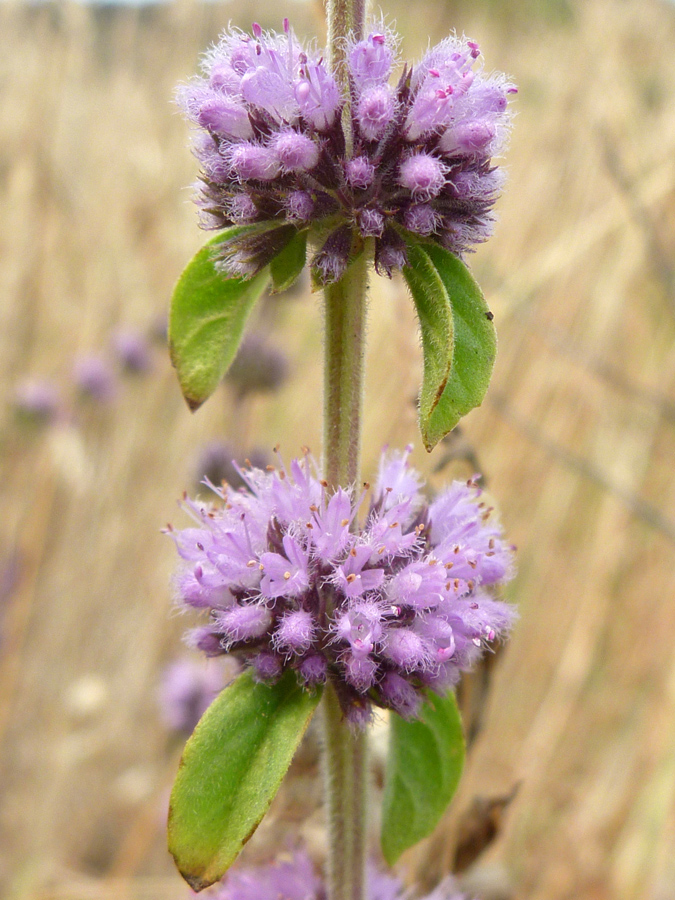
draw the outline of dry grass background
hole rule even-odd
[[[675,895],[675,263],[675,8],[657,0],[588,0],[567,5],[398,1],[383,5],[398,21],[407,57],[454,27],[478,38],[491,65],[509,71],[521,88],[499,229],[472,263],[495,311],[500,337],[499,360],[489,399],[464,425],[519,550],[519,576],[510,594],[520,605],[521,621],[496,674],[488,716],[454,809],[521,784],[501,835],[482,865],[483,875],[506,872],[516,897],[532,900],[671,900]],[[243,429],[225,399],[189,416],[162,351],[152,378],[129,384],[111,410],[81,410],[69,425],[30,434],[16,426],[7,403],[0,413],[0,562],[16,576],[3,597],[0,654],[0,879],[14,900],[169,900],[186,895],[165,854],[161,811],[178,750],[159,722],[154,696],[161,666],[178,652],[184,623],[170,615],[168,582],[174,550],[158,530],[166,520],[181,521],[174,500],[188,484],[196,450],[206,438]],[[32,9],[6,1],[0,7],[2,109],[0,254],[0,385],[5,399],[22,374],[49,375],[66,384],[74,355],[103,348],[117,323],[148,327],[164,309],[179,269],[201,242],[185,187],[195,175],[184,124],[169,104],[174,83],[193,72],[198,54],[229,21],[278,24],[275,5],[258,0],[248,6],[175,4],[152,9],[111,12],[72,5]],[[400,281],[373,286],[365,445],[366,472],[383,443],[416,440],[412,403],[420,367],[414,319]],[[293,375],[278,396],[253,402],[245,434],[266,446],[280,441],[289,456],[304,442],[319,450],[320,316],[317,299],[304,297],[275,308]],[[309,761],[249,848],[260,855],[303,820],[307,786],[315,776]],[[446,830],[408,860],[429,879],[448,863]],[[321,30],[321,7],[294,2],[291,14],[300,32]],[[415,454],[418,465],[430,473],[444,451]],[[467,471],[455,461],[443,475]]]

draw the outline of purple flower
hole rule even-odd
[[[281,349],[267,341],[264,336],[256,332],[251,332],[244,337],[236,356],[226,375],[226,381],[234,387],[240,399],[249,394],[271,392],[279,390],[287,378],[289,366],[287,358]]]
[[[57,419],[62,408],[62,402],[58,387],[52,382],[45,379],[25,379],[16,386],[13,397],[13,405],[18,416],[32,422],[50,424]]]
[[[196,660],[184,659],[172,663],[163,671],[158,698],[162,717],[165,723],[170,729],[188,734],[192,733],[202,715],[217,695],[236,674],[236,663],[224,666],[215,660]]]
[[[113,400],[117,392],[117,384],[114,372],[106,360],[98,356],[92,355],[87,355],[76,358],[73,369],[73,378],[77,388],[83,396],[100,403],[108,403]]]
[[[347,182],[351,188],[365,190],[373,183],[375,176],[375,168],[373,164],[367,156],[358,156],[349,160],[345,165],[345,174]]]
[[[152,367],[152,360],[150,348],[148,341],[142,333],[134,329],[128,328],[119,328],[113,336],[113,347],[120,364],[127,373],[140,375],[149,372]]]
[[[384,33],[384,29],[371,31],[365,39],[358,42],[352,42],[350,47],[348,64],[351,76],[355,85],[359,90],[368,85],[386,83],[389,79],[395,58],[395,50],[392,36]]]
[[[439,195],[445,185],[445,167],[439,159],[431,154],[424,152],[420,152],[407,157],[401,164],[399,170],[399,184],[409,191],[414,200],[429,200]]]
[[[421,478],[408,464],[409,449],[403,453],[384,453],[368,510],[358,528],[355,521],[360,505],[351,491],[340,489],[330,496],[309,454],[285,467],[241,471],[249,490],[212,486],[221,503],[213,505],[186,500],[184,505],[196,523],[190,528],[170,532],[184,563],[175,580],[178,599],[186,606],[210,611],[208,623],[194,631],[191,642],[209,655],[230,653],[255,669],[259,679],[274,680],[290,667],[307,686],[332,679],[347,717],[365,725],[373,704],[392,709],[407,718],[416,714],[425,687],[443,691],[457,682],[460,671],[469,668],[494,640],[507,634],[515,616],[510,606],[494,597],[495,588],[512,576],[512,549],[504,540],[499,523],[474,482],[455,482],[430,503],[421,491]]]
[[[200,132],[193,149],[203,168],[196,198],[204,228],[220,229],[236,224],[267,223],[251,253],[251,238],[242,232],[221,243],[218,265],[231,275],[252,276],[291,240],[298,229],[309,228],[317,246],[312,265],[316,279],[327,284],[342,277],[351,255],[361,250],[363,237],[375,238],[376,270],[388,275],[407,263],[403,235],[407,231],[435,240],[458,255],[489,237],[492,226],[491,211],[502,183],[491,161],[504,147],[509,129],[508,98],[516,89],[501,75],[485,75],[476,43],[452,37],[432,48],[418,65],[404,67],[397,83],[389,81],[397,62],[396,37],[381,24],[372,27],[364,39],[347,44],[347,68],[352,130],[351,148],[348,153],[342,113],[348,101],[324,61],[324,53],[302,47],[285,19],[283,34],[267,33],[254,24],[252,36],[233,29],[203,61],[203,75],[180,88],[177,99],[188,119]]]
[[[361,135],[368,141],[379,140],[385,133],[394,113],[395,101],[393,90],[385,84],[365,88],[360,95],[356,109],[356,117]]]
[[[209,893],[212,900],[325,900],[326,894],[320,878],[316,874],[307,854],[299,853],[289,859],[266,866],[231,871],[219,885]]]
[[[230,871],[208,894],[209,900],[326,900],[327,892],[324,882],[316,873],[310,859],[305,853],[299,852],[287,858],[268,865]],[[368,869],[365,895],[368,900],[404,900],[410,896],[402,882],[393,875],[381,872],[371,865]],[[433,892],[419,900],[467,900],[466,896],[458,890],[455,880],[451,877],[442,882]]]

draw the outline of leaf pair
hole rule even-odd
[[[231,865],[264,816],[279,787],[319,701],[322,692],[309,693],[298,685],[295,675],[290,671],[274,686],[256,683],[248,671],[222,692],[206,712],[186,746],[171,797],[169,820],[169,848],[183,877],[197,891],[217,881]],[[383,809],[382,846],[386,861],[393,864],[402,852],[432,832],[454,793],[463,766],[464,746],[460,718],[453,695],[440,696],[429,692],[419,720],[407,722],[392,713]]]
[[[237,226],[220,233],[203,247],[193,258],[180,276],[172,298],[169,323],[169,339],[171,359],[177,371],[181,390],[190,408],[195,411],[213,393],[232,362],[242,339],[246,323],[255,304],[271,281],[273,291],[280,292],[290,287],[300,274],[305,264],[307,232],[297,232],[266,268],[248,280],[226,276],[215,267],[219,246],[238,237],[256,233],[260,226]]]
[[[424,443],[429,451],[450,432],[464,415],[482,402],[488,387],[496,350],[496,337],[491,315],[480,290],[466,266],[459,259],[436,243],[415,238],[407,234],[408,263],[403,272],[417,309],[421,332],[424,360],[424,374],[420,397],[420,426]],[[292,286],[306,263],[307,232],[297,232],[269,265],[251,279],[227,277],[215,267],[219,245],[255,236],[270,223],[233,227],[215,237],[200,250],[182,273],[172,299],[169,329],[171,359],[177,371],[182,392],[191,408],[196,410],[214,391],[236,355],[250,313],[271,280],[275,293]]]

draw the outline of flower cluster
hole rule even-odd
[[[259,679],[273,681],[290,667],[307,687],[331,679],[346,715],[355,725],[367,724],[373,704],[391,709],[408,718],[417,714],[423,687],[441,690],[453,685],[491,642],[507,631],[514,617],[510,606],[492,597],[489,589],[511,576],[512,550],[475,482],[455,482],[430,503],[421,492],[420,477],[408,464],[408,451],[383,455],[365,521],[357,528],[356,513],[364,500],[341,488],[331,494],[318,477],[310,454],[286,467],[241,471],[249,490],[211,486],[223,503],[208,506],[186,499],[185,504],[196,521],[196,527],[170,532],[186,565],[176,577],[177,597],[187,606],[209,610],[209,623],[193,631],[191,643],[211,656],[230,652],[254,667]]]
[[[229,872],[225,879],[209,893],[210,900],[326,900],[327,894],[323,881],[317,876],[310,860],[305,853],[299,853],[270,865]],[[409,895],[404,886],[396,877],[380,872],[373,867],[369,867],[366,894],[367,900],[405,900]],[[448,878],[422,900],[467,900],[466,896],[458,891],[454,879]]]
[[[250,276],[261,270],[299,231],[314,225],[322,238],[312,263],[315,278],[326,284],[339,279],[365,238],[374,238],[376,270],[387,275],[406,264],[406,231],[435,240],[458,255],[490,236],[491,210],[503,181],[490,159],[501,151],[508,133],[507,96],[516,90],[503,75],[485,75],[479,62],[480,52],[476,43],[451,36],[430,50],[418,65],[404,68],[395,87],[389,82],[397,62],[396,39],[385,27],[373,28],[364,39],[347,43],[347,75],[350,104],[319,51],[303,48],[284,19],[284,34],[266,33],[254,23],[252,36],[233,30],[204,59],[203,74],[179,90],[179,102],[189,120],[200,129],[193,147],[203,169],[197,199],[204,228],[220,229],[233,225],[249,226],[220,245],[222,269],[232,274]]]

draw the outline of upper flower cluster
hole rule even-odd
[[[265,33],[254,23],[252,37],[237,30],[226,34],[204,60],[204,77],[193,80],[179,91],[179,101],[188,118],[201,129],[194,148],[203,170],[198,195],[203,227],[218,229],[237,224],[262,224],[223,244],[223,267],[231,274],[251,275],[263,268],[298,231],[323,221],[322,242],[312,262],[315,276],[324,283],[339,280],[363,238],[375,238],[375,263],[380,274],[406,264],[405,231],[433,239],[458,255],[489,236],[492,222],[491,210],[502,183],[501,173],[490,161],[503,147],[508,131],[507,99],[516,89],[501,75],[485,76],[479,63],[480,51],[476,43],[451,37],[431,49],[416,67],[405,67],[395,87],[389,82],[397,60],[395,37],[385,28],[375,28],[362,40],[348,42],[347,59],[350,116],[343,115],[347,102],[320,52],[303,48],[284,19],[284,34]]]
[[[356,528],[357,511],[362,501],[343,488],[330,495],[308,455],[285,468],[241,472],[250,490],[212,487],[223,502],[214,507],[185,500],[197,526],[171,533],[186,565],[176,578],[177,594],[185,605],[210,610],[209,623],[193,632],[193,644],[210,655],[231,652],[253,665],[259,678],[274,681],[289,667],[309,686],[332,679],[346,715],[357,725],[368,721],[373,703],[410,717],[416,714],[425,685],[441,691],[456,682],[462,669],[469,667],[490,643],[509,629],[513,616],[510,606],[491,597],[490,588],[510,577],[512,551],[475,483],[456,482],[429,503],[420,490],[422,481],[409,466],[408,453],[383,455],[365,522]]]

